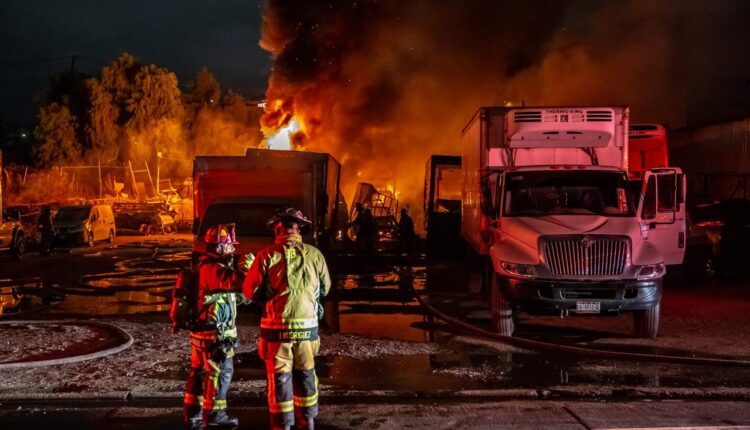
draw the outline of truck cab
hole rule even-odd
[[[565,108],[482,108],[463,132],[462,234],[480,255],[485,257],[495,330],[510,337],[514,330],[514,315],[521,310],[527,313],[582,314],[633,313],[636,335],[653,338],[658,333],[662,280],[667,264],[680,264],[684,255],[685,239],[684,177],[679,169],[667,167],[643,171],[641,191],[633,193],[627,169],[629,109],[625,107],[573,107]]]

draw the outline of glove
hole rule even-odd
[[[244,296],[242,293],[237,293],[236,297],[237,301],[237,304],[242,305],[247,305],[252,303],[252,301]]]
[[[246,254],[245,254],[240,261],[238,268],[241,272],[246,273],[250,268],[255,259],[255,255],[251,252]]]

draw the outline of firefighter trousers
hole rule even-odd
[[[209,422],[218,415],[224,414],[227,406],[227,396],[233,373],[233,351],[220,359],[212,356],[213,350],[212,346],[213,341],[191,338],[191,364],[184,397],[184,415],[185,421],[198,420],[202,418],[203,422]]]
[[[271,342],[261,338],[258,347],[260,358],[264,360],[266,366],[267,380],[267,393],[270,415],[271,429],[286,429],[295,425],[299,429],[306,429],[318,413],[318,381],[315,371],[314,356],[318,353],[320,341],[276,342]]]

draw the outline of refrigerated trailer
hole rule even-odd
[[[303,235],[306,242],[314,244],[323,249],[327,247],[339,224],[347,221],[338,219],[338,206],[340,202],[340,165],[330,154],[309,152],[260,149],[247,149],[245,156],[200,156],[195,158],[193,172],[194,196],[194,219],[195,251],[204,250],[203,236],[206,230],[213,225],[234,223],[239,243],[236,247],[238,253],[255,252],[273,242],[273,233],[266,223],[277,210],[289,206],[299,208],[312,222],[312,227]]]
[[[666,128],[661,124],[632,124],[629,126],[628,147],[628,164],[627,169],[631,179],[641,179],[646,171],[655,168],[661,168],[669,166],[667,135]]]
[[[485,285],[490,293],[494,326],[499,333],[509,336],[514,333],[514,319],[520,310],[529,313],[580,314],[633,313],[636,335],[653,338],[658,332],[663,277],[667,264],[681,264],[685,248],[685,196],[684,177],[679,169],[668,167],[644,171],[642,186],[634,189],[628,177],[628,139],[629,109],[625,107],[536,107],[514,108],[486,107],[478,110],[462,131],[462,235],[485,263]]]

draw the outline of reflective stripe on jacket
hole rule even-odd
[[[260,251],[248,272],[243,287],[243,294],[247,297],[253,296],[253,301],[264,302],[260,336],[269,341],[278,342],[289,342],[305,340],[314,340],[318,338],[318,321],[320,298],[329,292],[331,285],[330,275],[324,258],[321,252],[313,246],[302,243],[300,235],[291,235],[283,237],[279,237],[274,244]]]
[[[191,337],[207,340],[236,339],[237,333],[235,322],[237,314],[236,303],[236,294],[244,280],[244,274],[228,266],[224,260],[210,255],[201,256],[198,273],[198,328],[191,332]]]

